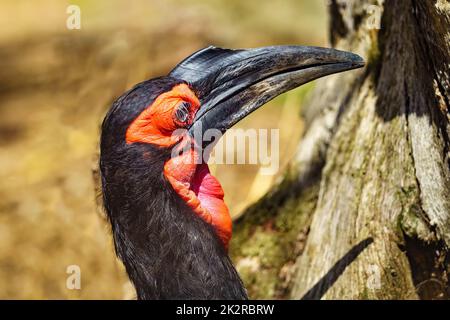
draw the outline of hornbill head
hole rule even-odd
[[[154,292],[171,286],[169,277],[176,277],[182,266],[170,272],[170,263],[178,263],[178,256],[194,254],[197,261],[187,267],[191,282],[195,282],[195,274],[214,278],[213,271],[198,270],[201,251],[215,251],[203,253],[209,256],[204,268],[216,268],[220,261],[212,261],[216,252],[225,256],[231,234],[231,219],[223,199],[223,191],[217,179],[210,174],[204,153],[215,142],[201,139],[208,130],[216,129],[223,133],[240,120],[276,96],[312,80],[331,74],[362,67],[364,62],[358,55],[332,49],[298,46],[274,46],[245,50],[231,50],[211,47],[198,51],[181,62],[166,76],[142,82],[116,100],[104,120],[102,128],[100,163],[105,207],[113,227],[116,249],[137,289],[139,297],[164,297]],[[148,281],[153,288],[151,293],[139,292],[139,281]],[[180,287],[176,290],[195,292],[192,283],[188,289]],[[220,272],[222,277],[227,272],[225,267]]]

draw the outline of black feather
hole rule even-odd
[[[168,77],[143,82],[117,99],[106,116],[102,126],[100,165],[104,203],[111,225],[117,254],[123,262],[127,272],[136,289],[139,299],[246,299],[247,295],[242,283],[223,246],[212,227],[197,216],[193,211],[178,195],[163,175],[163,165],[170,158],[171,150],[141,143],[125,144],[125,134],[128,126],[158,95],[169,90],[180,81]]]

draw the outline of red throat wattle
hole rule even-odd
[[[232,233],[232,221],[227,206],[224,201],[224,192],[218,180],[210,173],[207,163],[196,164],[192,160],[196,158],[195,150],[191,150],[191,152],[171,159],[165,163],[164,174],[174,189],[180,196],[194,211],[199,216],[205,221],[213,226],[224,246],[227,250]]]

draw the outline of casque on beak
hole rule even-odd
[[[365,63],[361,57],[353,53],[326,48],[303,46],[271,46],[245,50],[234,50],[209,47],[201,50],[188,57],[180,63],[170,72],[169,76],[188,82],[199,98],[201,105],[189,130],[193,137],[195,131],[204,133],[207,129],[216,129],[224,132],[249,114],[273,98],[283,93],[315,79],[328,75],[362,67]],[[211,142],[203,141],[202,145],[204,149]]]

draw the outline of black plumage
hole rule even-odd
[[[100,163],[104,203],[112,228],[117,254],[123,262],[127,272],[136,289],[138,299],[246,299],[246,292],[238,275],[231,262],[225,249],[218,239],[213,228],[197,216],[179,197],[162,174],[164,163],[170,158],[171,150],[143,143],[135,144],[127,144],[123,137],[128,126],[134,118],[160,94],[169,90],[180,81],[170,78],[159,78],[139,84],[116,101],[105,118],[102,126]]]

